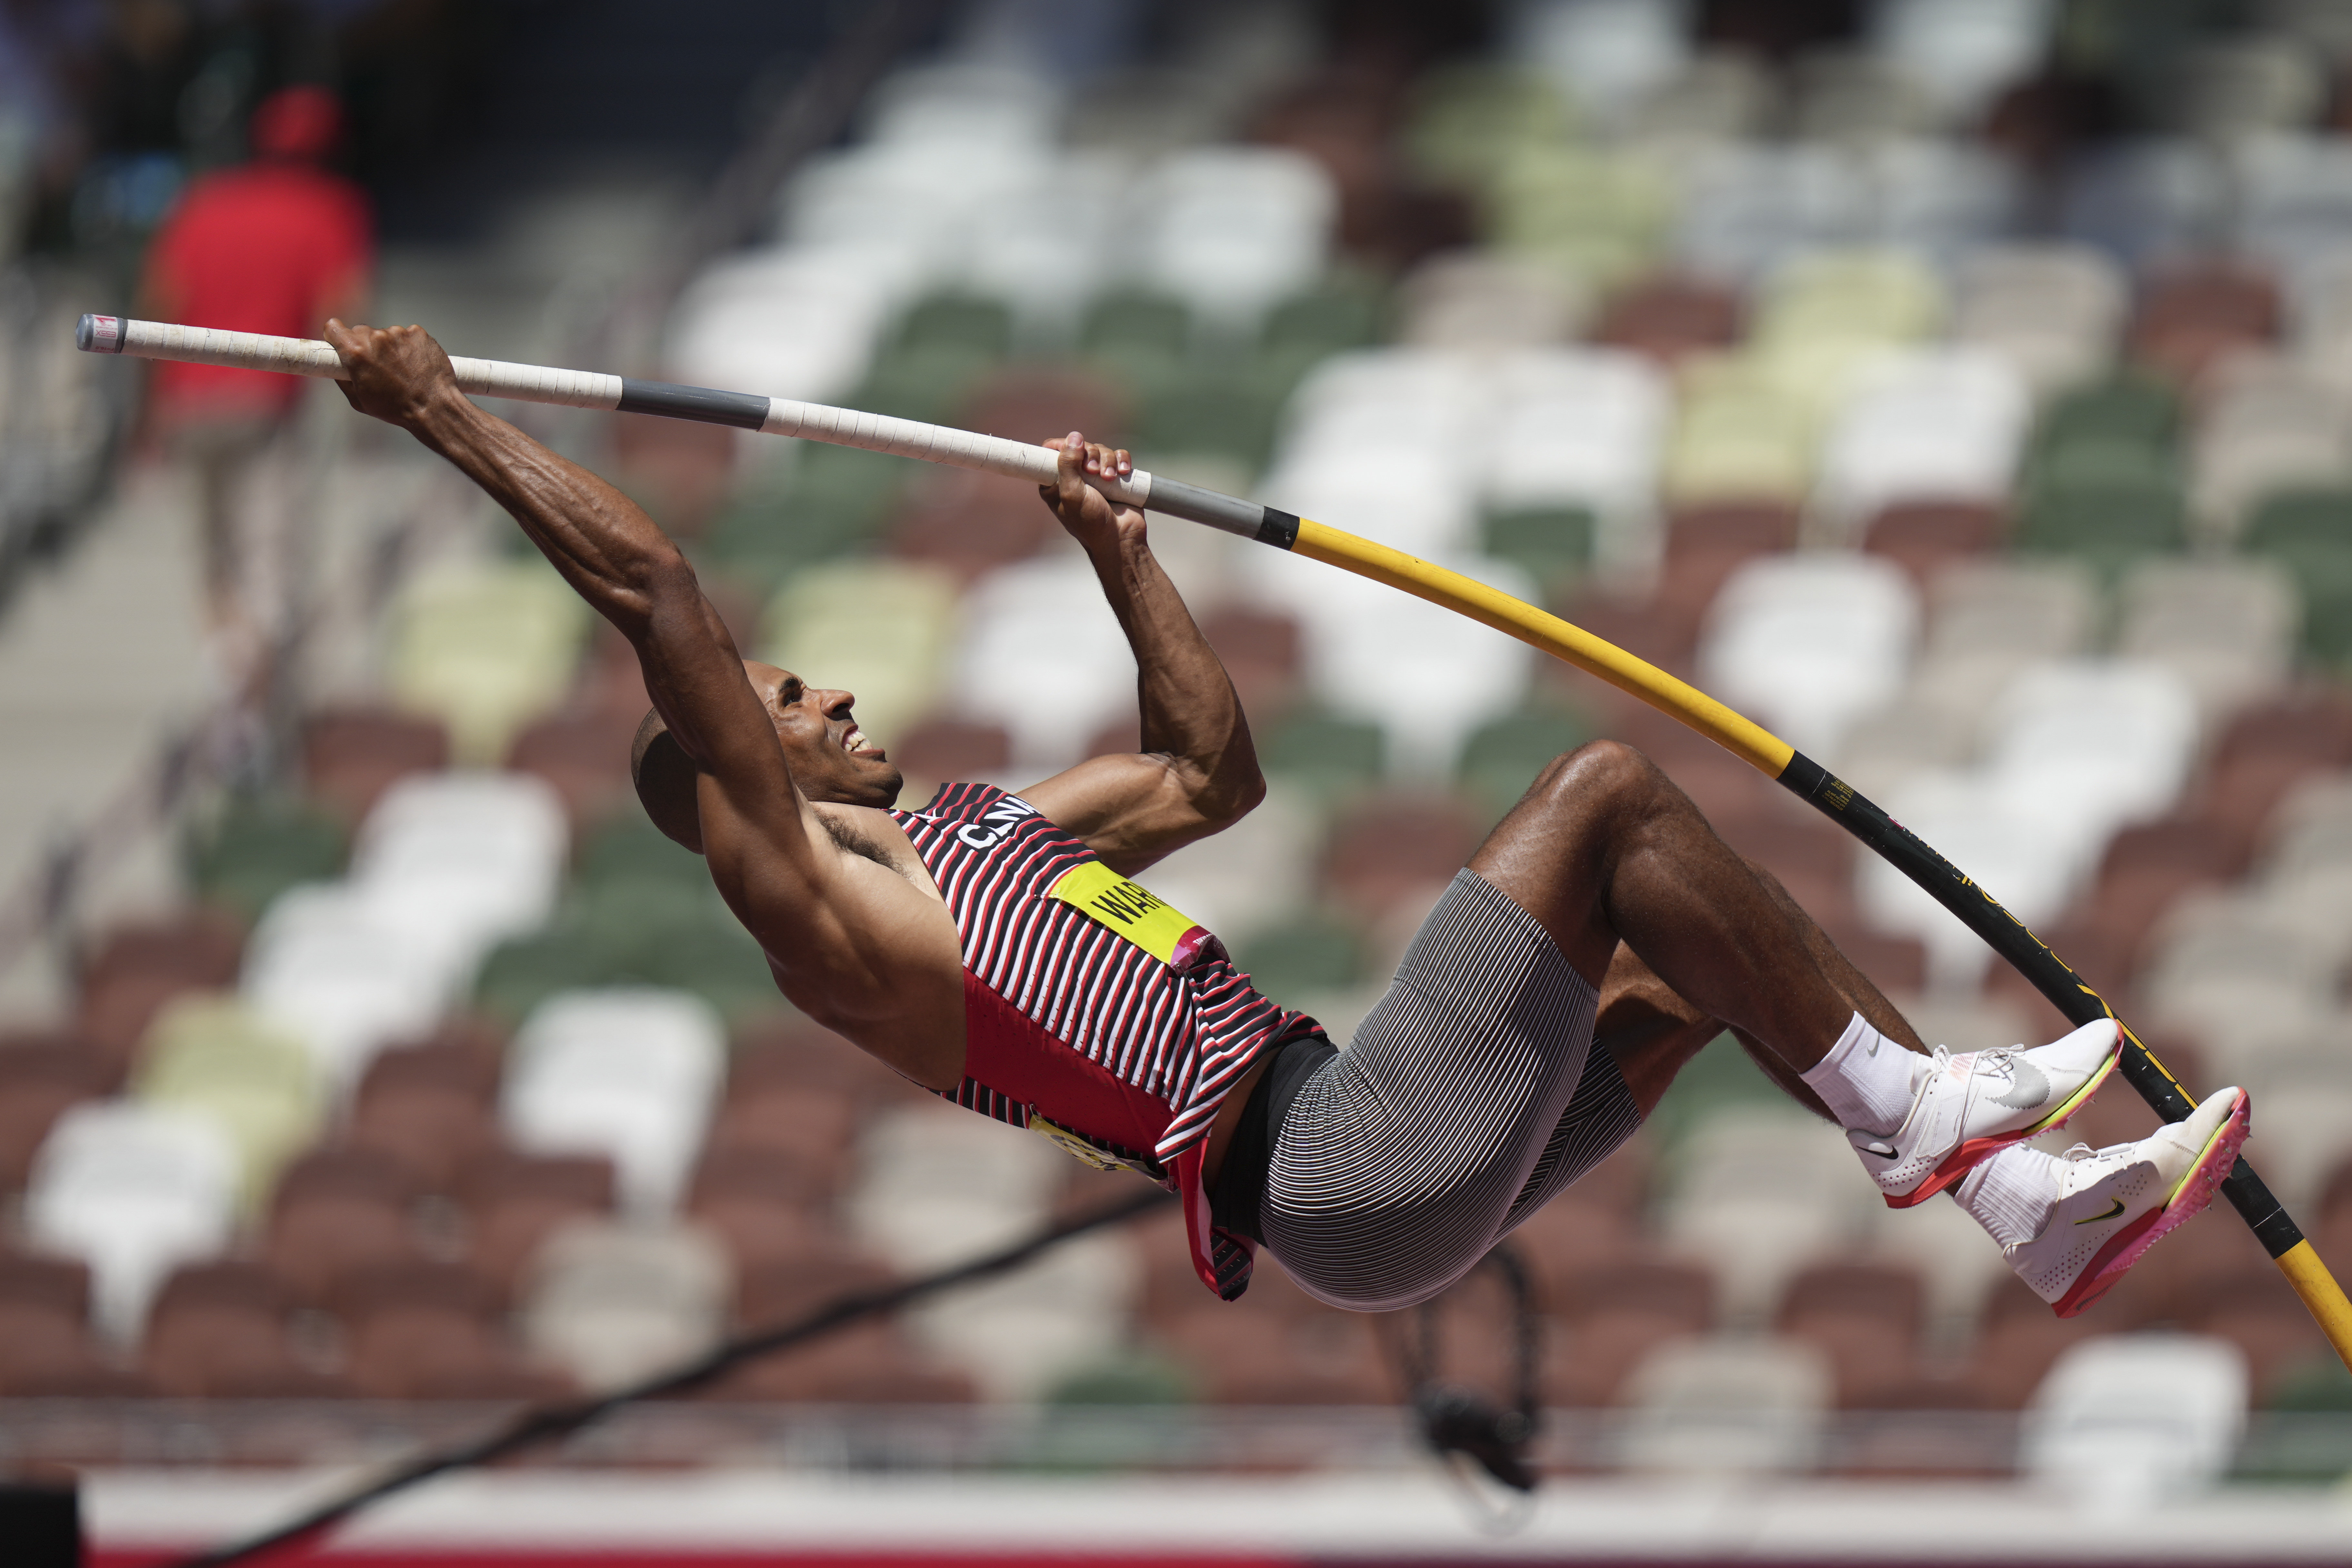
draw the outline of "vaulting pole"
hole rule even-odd
[[[1113,499],[1253,539],[1372,579],[1475,619],[1601,678],[1722,745],[1836,822],[1953,912],[2077,1026],[2115,1016],[2110,1005],[1983,888],[1821,764],[1705,693],[1573,625],[1459,574],[1311,520],[1138,470],[1125,482],[1089,480]],[[469,394],[683,418],[870,449],[1050,485],[1057,476],[1056,453],[1045,446],[796,401],[581,372],[453,357],[459,385]],[[348,376],[335,350],[326,342],[83,315],[76,337],[82,350],[341,379]],[[2347,1365],[2352,1369],[2352,1304],[2301,1230],[2242,1156],[2221,1186]],[[2143,1099],[2168,1122],[2187,1119],[2197,1102],[2126,1025],[2120,1070]]]

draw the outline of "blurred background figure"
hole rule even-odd
[[[335,95],[317,86],[293,86],[264,99],[250,119],[250,161],[195,179],[158,231],[149,253],[140,295],[142,313],[157,319],[263,334],[313,336],[331,314],[357,319],[375,262],[370,201],[359,186],[326,167],[344,140],[344,113]],[[215,655],[231,679],[250,676],[277,632],[292,586],[284,580],[299,553],[281,517],[274,542],[263,540],[265,511],[253,493],[257,466],[271,453],[299,406],[307,384],[279,375],[211,366],[159,363],[149,379],[146,413],[151,434],[193,470],[200,493],[205,586]]]

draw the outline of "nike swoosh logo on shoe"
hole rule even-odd
[[[1884,1159],[1893,1159],[1898,1156],[1900,1151],[1890,1145],[1875,1142],[1856,1145],[1861,1152]]]
[[[2118,1197],[2114,1200],[2112,1209],[2073,1222],[2076,1226],[2105,1222],[2116,1218],[2124,1213],[2126,1206],[2124,1200]]]
[[[1988,1097],[1992,1103],[2018,1110],[2034,1109],[2047,1102],[2050,1096],[2051,1085],[2046,1074],[2034,1065],[2020,1058],[2011,1060],[2012,1080],[2011,1087],[2002,1093]]]

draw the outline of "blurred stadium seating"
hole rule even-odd
[[[870,96],[856,135],[790,177],[761,242],[706,267],[669,310],[659,368],[675,377],[1050,438],[1073,426],[1133,444],[1140,466],[1287,505],[1540,601],[1714,691],[1838,769],[1993,890],[2155,1037],[2191,1087],[2254,1086],[2254,1157],[2339,1268],[2352,1257],[2352,139],[2326,116],[2343,63],[2284,31],[2105,62],[2124,93],[2179,82],[2142,130],[2046,168],[2020,132],[2058,6],[1888,0],[1848,47],[1780,62],[1695,39],[1683,5],[1528,0],[1490,59],[1439,62],[1379,93],[1203,63],[1110,89],[956,59],[904,68]],[[788,1010],[696,862],[638,819],[624,771],[641,693],[552,574],[501,546],[433,563],[390,597],[373,688],[312,706],[282,785],[215,800],[184,823],[186,910],[105,931],[83,949],[68,1015],[0,1040],[0,1183],[20,1216],[0,1257],[0,1393],[443,1399],[599,1388],[848,1289],[932,1265],[1116,1188],[996,1128],[950,1115]],[[1542,1386],[1558,1405],[1628,1410],[1628,1462],[1651,1470],[1811,1466],[1832,1416],[2029,1410],[2028,1468],[2071,1475],[2098,1433],[2162,1417],[2168,1473],[2210,1474],[2247,1405],[2308,1398],[2323,1342],[2226,1214],[2168,1241],[2086,1320],[2055,1321],[1951,1212],[1879,1213],[1841,1142],[1780,1099],[1727,1037],[1711,1047],[1640,1140],[1520,1233],[1553,1330]],[[1619,696],[1474,625],[1312,563],[1155,521],[1170,566],[1246,697],[1274,795],[1251,824],[1171,858],[1146,880],[1222,931],[1269,993],[1351,1027],[1436,890],[1549,757],[1596,735],[1643,745],[1938,1039],[1958,1050],[2052,1037],[2062,1026],[1948,914],[1751,773]],[[1089,574],[1024,487],[835,448],[772,444],[704,454],[713,500],[668,513],[746,645],[859,697],[861,721],[923,789],[954,776],[1019,786],[1131,732],[1132,664]],[[738,1375],[719,1398],[888,1404],[1007,1399],[1350,1405],[1396,1398],[1373,1324],[1317,1306],[1270,1265],[1237,1307],[1211,1300],[1162,1223],[1070,1251],[1041,1272]],[[2084,1121],[2094,1142],[2141,1135],[2150,1119],[2119,1086]],[[9,404],[0,553],[16,528],[22,407]],[[1753,1417],[1721,1453],[1694,1411]]]

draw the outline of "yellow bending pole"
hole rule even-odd
[[[2348,1369],[2352,1367],[2352,1304],[2307,1237],[2273,1259]]]
[[[1445,567],[1304,518],[1291,552],[1354,573],[1473,618],[1584,669],[1713,739],[1777,781],[1796,753],[1790,744],[1692,686],[1570,623]],[[2352,1368],[2352,1304],[2306,1237],[2273,1259],[2348,1370]]]
[[[1350,571],[1473,618],[1586,670],[1708,736],[1776,780],[1796,753],[1789,743],[1695,688],[1581,628],[1476,581],[1404,552],[1304,518],[1291,552]]]

